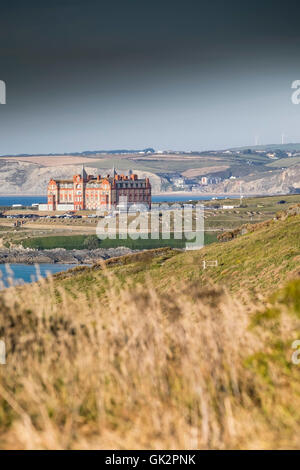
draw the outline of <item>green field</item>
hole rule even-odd
[[[96,219],[82,219],[73,221],[66,221],[62,219],[48,219],[32,223],[30,227],[26,224],[16,229],[12,226],[6,225],[0,225],[2,244],[6,247],[22,244],[24,248],[49,249],[57,248],[74,249],[92,249],[100,247],[107,248],[121,246],[127,246],[133,249],[147,249],[168,246],[180,248],[185,246],[181,240],[130,240],[105,240],[100,243],[96,237]],[[300,193],[299,195],[273,196],[244,198],[240,207],[240,199],[233,199],[204,201],[205,211],[204,210],[205,245],[215,241],[218,235],[225,231],[229,231],[245,224],[256,224],[275,217],[277,213],[290,207],[300,202]],[[223,205],[235,206],[234,209],[227,210],[222,208]],[[83,234],[85,227],[95,229]]]
[[[277,160],[273,161],[266,166],[276,168],[289,167],[300,163],[300,156],[296,156],[294,157],[284,158]]]
[[[251,169],[251,173],[258,173],[269,170],[265,164],[270,163],[270,158],[264,155],[255,154],[225,154],[221,153],[211,154],[203,152],[198,154],[191,154],[171,155],[165,154],[161,156],[153,155],[138,156],[136,155],[128,155],[124,156],[118,155],[105,155],[98,157],[90,157],[91,162],[89,166],[109,170],[114,166],[119,171],[128,171],[130,168],[141,171],[147,171],[155,174],[160,173],[167,173],[174,172],[181,173],[189,169],[194,169],[208,167],[212,166],[227,165],[235,169],[243,175],[249,171],[249,167],[244,162],[249,162],[252,164]],[[89,163],[85,164],[88,168]]]
[[[134,240],[130,238],[124,239],[111,239],[99,240],[96,235],[71,235],[67,236],[51,236],[28,238],[20,241],[20,242],[24,248],[45,249],[63,248],[68,250],[77,249],[116,248],[122,246],[137,250],[158,248],[162,247],[183,248],[185,247],[185,240],[170,238],[172,239],[161,239],[157,240],[153,239],[140,239]],[[215,242],[217,238],[215,233],[205,233],[204,242],[205,240],[205,245]]]

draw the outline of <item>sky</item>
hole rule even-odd
[[[202,0],[125,0],[95,1],[91,0],[11,1],[2,0],[0,8],[0,79],[6,82],[6,104],[0,104],[0,154],[81,152],[85,150],[153,147],[158,150],[204,150],[280,142],[283,132],[285,142],[300,142],[300,105],[291,103],[292,81],[300,79],[300,32],[299,23],[300,3],[295,1]]]

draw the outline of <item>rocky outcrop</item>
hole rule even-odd
[[[88,250],[67,250],[58,248],[58,249],[45,250],[25,249],[14,249],[0,250],[0,264],[9,263],[11,264],[16,263],[28,264],[45,263],[77,264],[91,264],[102,259],[103,260],[128,254],[136,252],[135,251],[125,247],[118,247],[120,248],[115,248]]]
[[[242,181],[242,190],[244,194],[253,195],[287,194],[291,193],[300,192],[300,164],[294,166],[283,170],[274,170],[273,173],[251,179],[226,180],[219,184],[214,186],[214,191],[218,194],[240,194],[240,181]],[[212,189],[210,186],[210,192]]]

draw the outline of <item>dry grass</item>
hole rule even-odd
[[[182,175],[183,176],[190,178],[188,177],[194,177],[196,176],[210,174],[219,172],[227,170],[230,167],[227,165],[220,165],[218,166],[211,166],[200,168],[195,168],[189,169],[183,172]]]
[[[0,440],[2,448],[30,449],[107,448],[129,449],[156,448],[174,449],[213,448],[271,448],[296,447],[300,428],[299,411],[299,366],[289,366],[289,346],[299,331],[299,318],[295,315],[293,301],[273,300],[267,313],[254,314],[257,305],[243,305],[224,291],[213,287],[201,291],[197,284],[170,282],[168,293],[163,295],[149,281],[142,285],[122,287],[103,264],[108,286],[100,301],[99,287],[91,285],[87,291],[72,293],[57,280],[52,279],[20,288],[11,288],[2,293],[0,299],[0,337],[4,338],[7,346],[7,364],[0,366]],[[272,360],[277,342],[287,345],[277,360]],[[275,315],[270,314],[274,305]]]

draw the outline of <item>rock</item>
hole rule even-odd
[[[60,248],[45,250],[28,249],[24,250],[18,248],[14,249],[0,249],[0,264],[9,263],[34,264],[37,263],[50,263],[73,264],[91,264],[100,259],[106,259],[120,256],[138,251],[139,250],[134,250],[124,247],[115,248],[88,250],[87,249],[81,250],[68,250]]]

